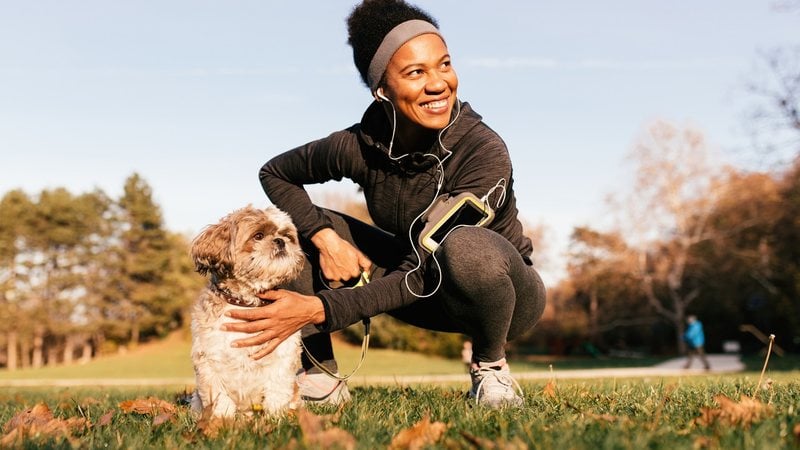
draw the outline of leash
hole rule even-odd
[[[306,355],[313,365],[332,378],[341,381],[345,381],[354,375],[361,367],[365,360],[369,345],[370,327],[371,323],[369,317],[362,320],[364,328],[364,336],[362,340],[361,354],[360,359],[357,365],[349,374],[342,376],[336,374],[324,366],[314,357],[301,339],[301,343]],[[370,282],[370,273],[366,271],[361,273],[358,282],[352,286],[348,286],[344,285],[338,288],[353,289],[366,285]],[[329,289],[335,289],[328,285],[323,278],[320,271],[320,278],[324,286]]]

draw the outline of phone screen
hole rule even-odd
[[[458,210],[454,213],[431,235],[431,239],[439,245],[447,234],[454,228],[460,225],[475,226],[488,217],[488,214],[469,201],[462,203]]]

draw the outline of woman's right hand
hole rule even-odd
[[[330,281],[338,281],[343,282],[360,277],[362,272],[366,272],[371,268],[372,264],[368,257],[351,244],[340,237],[333,229],[327,228],[321,230],[312,236],[311,240],[320,252],[320,264],[324,277]]]

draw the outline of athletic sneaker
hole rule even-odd
[[[297,373],[296,378],[301,398],[306,403],[339,405],[350,401],[350,394],[346,382],[333,378],[326,374],[321,372],[315,372],[309,373],[302,368]],[[334,374],[338,376],[338,371]]]
[[[472,382],[472,387],[469,393],[469,398],[474,398],[477,403],[494,408],[509,407],[519,407],[523,405],[522,391],[515,379],[511,376],[509,367],[504,358],[496,362],[484,363],[486,362],[472,363],[470,374]]]

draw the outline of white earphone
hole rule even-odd
[[[375,92],[376,97],[380,100],[383,100],[391,102],[384,94],[383,89],[382,87],[379,87]]]

